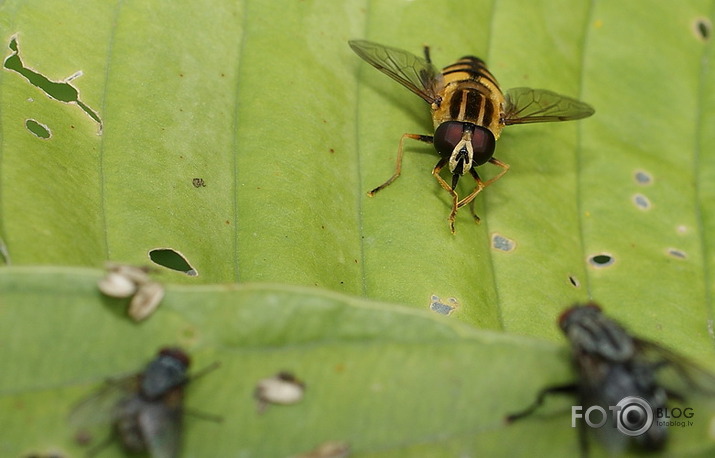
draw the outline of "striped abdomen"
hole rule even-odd
[[[440,94],[442,98],[441,104],[437,107],[433,105],[433,120],[435,128],[444,122],[451,121],[467,122],[489,129],[497,140],[504,125],[500,121],[505,99],[494,76],[490,73],[481,59],[471,56],[466,56],[455,63],[444,68],[442,72],[444,79],[444,86]]]

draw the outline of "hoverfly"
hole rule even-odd
[[[150,456],[163,458],[178,457],[180,450],[182,430],[184,388],[192,380],[216,368],[218,364],[212,365],[190,378],[187,373],[190,363],[190,357],[180,348],[168,347],[160,350],[157,355],[145,368],[142,372],[119,378],[110,380],[96,392],[81,401],[70,413],[70,423],[78,429],[77,436],[79,443],[91,440],[88,429],[102,424],[111,423],[113,431],[108,438],[90,449],[88,456],[94,456],[112,441],[117,439],[126,451],[132,453],[148,452]],[[216,421],[221,419],[205,416]]]
[[[683,401],[685,396],[673,388],[678,385],[682,391],[697,391],[711,395],[715,393],[715,377],[674,353],[654,343],[632,336],[620,325],[603,314],[600,307],[594,303],[576,305],[563,312],[557,322],[571,344],[572,362],[579,376],[575,383],[547,388],[541,391],[532,405],[520,412],[507,416],[509,422],[523,418],[534,412],[549,394],[570,394],[576,396],[583,412],[593,406],[598,406],[609,415],[614,411],[613,421],[607,421],[602,427],[595,430],[606,447],[615,452],[625,448],[630,435],[638,447],[645,450],[660,450],[664,448],[668,437],[666,424],[662,421],[653,421],[654,412],[663,412],[669,399]],[[588,456],[586,423],[582,417],[579,423],[579,440],[582,456]],[[610,406],[618,406],[620,410],[612,410]],[[648,419],[648,410],[650,410],[650,425]]]
[[[507,164],[493,157],[496,141],[505,125],[575,120],[591,116],[594,112],[592,107],[580,101],[545,90],[525,88],[514,88],[503,94],[496,80],[486,67],[485,61],[473,56],[466,56],[440,71],[431,63],[429,48],[424,46],[424,59],[403,50],[385,46],[363,40],[350,40],[349,45],[358,56],[430,103],[435,132],[433,136],[404,133],[399,142],[395,173],[385,182],[367,193],[372,196],[392,183],[401,173],[404,139],[408,138],[432,144],[441,158],[431,172],[442,188],[449,192],[452,198],[452,208],[448,219],[451,232],[454,233],[454,223],[458,209],[472,202],[479,192],[500,178],[510,168]],[[460,177],[468,172],[477,184],[472,192],[460,200],[455,189]],[[483,182],[475,168],[488,162],[502,169],[499,174]],[[451,173],[451,184],[444,180],[439,174],[446,165]]]

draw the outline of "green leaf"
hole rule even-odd
[[[58,423],[69,401],[103,377],[139,367],[165,342],[181,342],[197,352],[199,361],[225,360],[225,368],[190,387],[200,405],[226,407],[235,382],[244,393],[224,425],[188,421],[187,452],[228,451],[202,437],[228,434],[250,455],[271,430],[292,435],[273,450],[281,456],[311,449],[322,439],[346,439],[362,454],[454,456],[470,450],[494,454],[539,449],[555,457],[560,453],[545,431],[564,437],[567,456],[577,449],[567,416],[500,428],[500,414],[526,404],[540,388],[566,379],[564,355],[545,343],[470,330],[474,326],[563,343],[554,321],[571,302],[593,299],[637,334],[662,343],[709,367],[715,367],[712,332],[715,213],[715,83],[711,68],[713,41],[700,37],[698,24],[712,21],[715,4],[705,0],[665,3],[539,1],[280,1],[202,2],[6,0],[0,3],[0,45],[4,50],[0,83],[0,258],[21,268],[0,270],[0,306],[4,361],[3,405],[14,407],[0,422],[20,442],[10,455],[68,440]],[[432,133],[426,104],[360,60],[345,44],[350,38],[364,38],[418,53],[429,43],[433,61],[441,67],[468,53],[483,56],[504,88],[523,86],[547,89],[579,98],[595,106],[596,116],[574,123],[507,127],[495,155],[512,168],[477,199],[478,226],[464,208],[458,215],[456,236],[448,230],[449,197],[429,174],[437,159],[430,146],[407,142],[402,177],[372,199],[365,194],[392,174],[398,141],[403,132]],[[147,323],[132,325],[115,302],[100,299],[94,289],[97,271],[47,270],[42,265],[101,267],[106,260],[146,265],[155,249],[175,251],[198,276],[166,270],[157,279],[172,285],[161,309]],[[296,327],[288,329],[270,313],[248,314],[239,325],[232,309],[266,306],[267,296],[233,298],[233,287],[199,285],[273,282],[265,291],[309,308],[315,295],[353,304],[358,299],[333,298],[333,292],[366,298],[378,311],[370,318],[394,317],[394,327],[370,331],[374,321],[363,316],[351,323],[353,334],[330,334],[336,343],[307,349],[294,343],[319,340],[338,319],[329,313],[291,312]],[[247,395],[256,381],[294,359],[306,368],[308,384],[325,382],[340,400],[334,415],[327,397],[256,417]],[[352,379],[335,388],[322,362],[349,359],[376,379]],[[394,380],[408,384],[373,400],[364,381]],[[301,436],[287,425],[307,418],[306,408],[324,435]],[[420,411],[414,401],[446,380],[462,387],[454,393],[436,393]],[[678,453],[706,448],[700,438],[688,449],[690,433],[677,431],[670,448]],[[430,310],[454,306],[447,325]],[[404,304],[420,319],[404,324],[404,308],[384,303]],[[29,127],[44,125],[52,135],[45,140]],[[602,266],[589,260],[606,254],[615,262]],[[14,422],[20,409],[37,423]],[[526,374],[510,385],[515,366]],[[392,342],[403,331],[414,340]],[[403,360],[410,377],[397,375]],[[296,286],[319,286],[308,293]],[[59,96],[50,86],[69,91]],[[353,399],[369,399],[355,408]]]

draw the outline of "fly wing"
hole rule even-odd
[[[181,446],[183,419],[183,414],[180,400],[177,402],[168,401],[170,402],[156,402],[148,403],[138,415],[138,422],[149,451],[152,458],[176,458],[180,455]]]
[[[595,110],[589,105],[581,101],[546,90],[525,88],[512,88],[506,92],[506,103],[503,121],[505,125],[545,122],[567,121],[585,118],[594,114]]]
[[[385,46],[365,40],[352,40],[348,42],[353,51],[364,60],[379,70],[392,78],[431,104],[439,99],[438,94],[443,85],[442,74],[436,67],[426,60],[408,52],[400,49]]]
[[[653,342],[640,339],[634,339],[641,352],[642,358],[647,359],[655,368],[659,382],[665,388],[672,392],[686,397],[691,394],[698,393],[709,396],[715,396],[715,375],[684,357]]]
[[[138,375],[133,374],[128,376],[107,380],[104,385],[80,400],[72,407],[68,419],[71,426],[78,431],[89,431],[97,427],[110,423],[116,419],[116,407],[121,399],[136,392],[138,385]]]

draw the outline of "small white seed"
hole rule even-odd
[[[129,265],[113,263],[108,263],[106,268],[109,272],[113,272],[124,276],[131,280],[138,285],[146,283],[150,281],[147,268],[143,267],[137,267]]]
[[[164,289],[162,285],[156,282],[149,282],[140,286],[138,290],[132,299],[129,305],[128,312],[129,316],[136,321],[141,321],[145,319],[155,311],[164,296]]]
[[[321,444],[317,447],[309,452],[294,456],[293,458],[347,458],[350,454],[350,448],[348,443],[340,441],[330,441]]]
[[[104,295],[117,298],[126,298],[134,294],[137,288],[135,283],[126,276],[115,272],[110,272],[98,281],[98,287],[99,289]]]
[[[268,403],[286,405],[294,404],[300,402],[304,395],[305,389],[305,385],[293,375],[287,372],[281,372],[272,377],[260,380],[257,385],[253,396],[258,400],[258,409],[259,413],[263,411]]]

